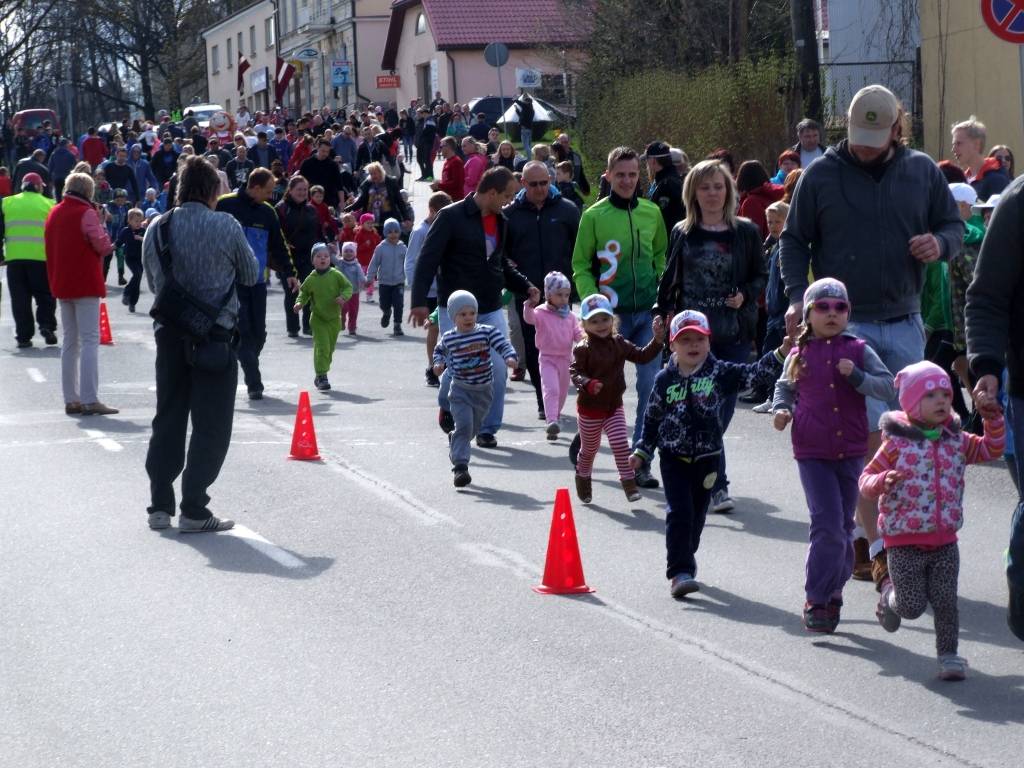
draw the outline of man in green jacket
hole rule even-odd
[[[617,147],[610,152],[605,175],[611,186],[610,194],[582,213],[572,259],[574,281],[578,295],[585,296],[599,292],[608,297],[614,307],[621,335],[641,348],[652,338],[651,310],[656,301],[658,285],[666,263],[667,235],[659,206],[637,196],[640,166],[638,153],[630,147]],[[661,364],[659,357],[637,367],[637,410],[632,441],[633,447],[638,442],[643,422],[643,416],[656,374]],[[637,485],[648,488],[658,487],[658,481],[651,476],[648,466],[637,473]]]
[[[36,303],[36,322],[47,345],[56,345],[56,302],[50,291],[45,262],[44,225],[54,201],[43,195],[44,181],[37,173],[27,173],[21,181],[21,193],[0,200],[0,264],[6,264],[17,345],[18,349],[31,347],[34,331],[32,300]]]

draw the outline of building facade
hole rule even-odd
[[[297,69],[284,99],[284,104],[293,114],[318,109],[323,106],[334,108],[352,106],[359,103],[387,101],[390,90],[377,88],[378,61],[386,39],[391,0],[276,0],[280,55]]]
[[[243,101],[252,113],[274,107],[274,81],[276,70],[276,31],[275,8],[272,0],[259,0],[201,32],[206,44],[208,94],[210,102],[220,105],[233,114]],[[239,51],[249,61],[249,69],[245,72],[241,91],[238,86]]]

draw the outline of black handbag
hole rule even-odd
[[[217,306],[211,305],[191,295],[174,277],[170,254],[170,225],[174,211],[172,210],[159,221],[157,248],[164,281],[149,313],[152,318],[161,324],[172,328],[198,342],[207,341],[221,312],[227,304],[235,290],[233,284]]]

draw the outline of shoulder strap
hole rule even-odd
[[[161,218],[158,229],[158,238],[157,243],[158,255],[160,263],[165,279],[173,277],[173,271],[171,263],[170,246],[170,225],[174,210],[172,208],[166,215]]]

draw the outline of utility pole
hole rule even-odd
[[[817,40],[816,36],[813,0],[790,0],[790,7],[793,36],[797,65],[797,95],[803,115],[821,122],[823,117]]]

